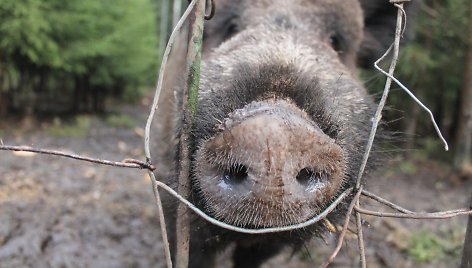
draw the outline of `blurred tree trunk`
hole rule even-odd
[[[460,111],[458,123],[458,129],[455,139],[455,150],[454,163],[455,167],[464,172],[471,163],[472,139],[472,0],[469,3],[469,19],[468,48],[465,65],[464,80],[463,91],[462,89]]]
[[[437,126],[438,124],[439,129],[443,129],[444,128],[445,110],[444,105],[445,107],[445,90],[438,90],[435,94],[434,99],[435,97],[435,102],[434,100],[435,105],[434,114],[436,118]],[[445,81],[444,81],[440,77],[440,88],[444,88]],[[435,131],[432,129],[431,127],[431,131]]]
[[[160,13],[160,26],[159,47],[159,52],[161,53],[161,57],[164,53],[164,50],[166,46],[167,40],[168,31],[169,13],[169,0],[161,0]]]
[[[0,89],[0,118],[5,117],[8,111],[9,105],[10,105],[8,100],[9,98],[8,93],[9,93],[8,91],[4,91]]]
[[[10,106],[8,99],[9,90],[11,90],[8,85],[4,88],[3,86],[7,83],[3,82],[7,79],[6,76],[6,69],[7,67],[5,65],[5,70],[0,64],[0,118],[6,116],[8,110],[9,104]]]
[[[420,107],[416,102],[412,102],[410,110],[409,119],[407,123],[406,130],[405,129],[407,140],[406,148],[411,149],[413,149],[415,144],[416,137],[415,137],[418,125],[419,116],[420,112]],[[418,92],[420,88],[418,87],[415,93],[419,93]]]
[[[468,220],[468,224],[464,241],[463,254],[460,268],[472,268],[472,215],[469,215]],[[469,208],[472,209],[472,198],[471,196],[470,204]]]

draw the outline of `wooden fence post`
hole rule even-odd
[[[468,224],[464,242],[462,261],[461,268],[472,268],[472,213],[468,218]],[[471,198],[470,203],[470,207],[472,210],[472,195]]]

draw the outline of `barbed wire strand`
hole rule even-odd
[[[125,159],[120,162],[105,160],[89,157],[78,155],[74,153],[70,153],[62,151],[44,149],[40,149],[27,146],[11,146],[0,144],[0,150],[10,151],[29,152],[34,153],[51,155],[64,157],[82,161],[111,166],[129,168],[144,169],[155,170],[155,168],[152,164],[148,163],[135,159]]]
[[[154,97],[151,109],[146,123],[144,143],[146,160],[151,163],[150,142],[150,131],[154,116],[155,113],[158,108],[158,103],[162,89],[163,80],[164,78],[168,59],[174,43],[183,25],[191,11],[193,10],[197,0],[193,0],[189,5],[174,28],[168,41],[161,63]],[[159,219],[164,247],[167,268],[172,268],[172,262],[164,214],[161,200],[158,189],[158,182],[153,172],[149,171],[148,173],[151,179],[153,192],[155,197],[158,208]]]

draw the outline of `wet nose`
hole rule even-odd
[[[309,214],[329,201],[336,193],[342,185],[345,162],[342,149],[335,141],[323,132],[308,116],[291,104],[281,101],[272,103],[260,103],[234,113],[224,124],[222,133],[206,143],[200,151],[202,158],[206,158],[206,164],[200,165],[199,176],[207,176],[209,180],[203,180],[202,192],[209,191],[213,194],[239,198],[243,200],[251,200],[275,208],[281,206],[294,206],[302,210],[302,214]],[[268,218],[283,217],[284,209],[271,212]]]
[[[215,151],[220,157],[235,160],[224,172],[223,178],[227,184],[239,185],[245,183],[252,185],[246,189],[254,194],[263,196],[268,194],[272,197],[286,194],[291,196],[302,195],[311,195],[329,184],[339,184],[342,161],[342,149],[315,124],[297,114],[285,110],[280,112],[276,109],[259,112],[249,116],[238,123],[229,126],[218,139],[214,141]]]

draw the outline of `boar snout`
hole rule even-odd
[[[220,131],[216,136],[202,143],[197,153],[197,174],[202,192],[207,202],[208,209],[226,222],[242,226],[263,227],[288,225],[304,221],[318,213],[337,193],[342,185],[345,162],[342,149],[332,138],[325,134],[315,122],[303,111],[289,101],[273,99],[253,102],[231,113],[219,127]]]

